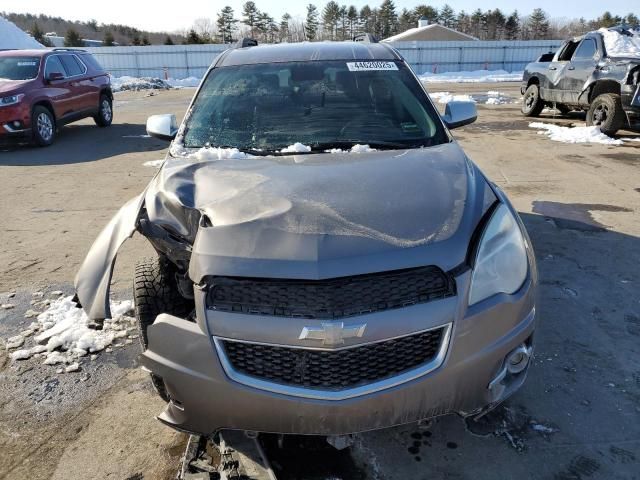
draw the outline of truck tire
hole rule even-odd
[[[54,116],[48,108],[38,105],[33,109],[31,118],[32,136],[33,142],[40,147],[50,146],[54,141],[56,133],[56,124]]]
[[[598,96],[592,101],[586,116],[586,124],[589,126],[598,126],[603,133],[609,136],[613,135],[620,129],[624,127],[626,119],[622,105],[620,95],[611,93],[606,93]]]
[[[105,94],[101,94],[98,107],[98,114],[93,117],[96,124],[100,127],[107,127],[111,125],[113,118],[113,105],[111,99]]]
[[[166,259],[157,257],[143,259],[136,264],[134,282],[134,292],[135,314],[139,331],[139,339],[143,351],[147,350],[148,344],[147,327],[152,324],[160,313],[166,313],[183,318],[187,318],[193,310],[193,302],[186,299],[179,292],[175,278],[175,267]],[[163,400],[170,401],[163,379],[158,375],[151,373],[151,379],[154,389]]]
[[[537,117],[542,111],[544,107],[544,102],[540,96],[540,92],[539,88],[537,84],[531,84],[526,90],[524,94],[523,101],[522,109],[521,110],[524,116],[531,117]]]

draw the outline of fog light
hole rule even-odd
[[[22,127],[22,123],[20,121],[16,121],[12,122],[13,129],[20,129]]]
[[[517,374],[525,370],[528,365],[531,356],[531,352],[529,348],[524,345],[521,345],[510,353],[507,357],[506,362],[506,366],[509,373],[513,374]]]

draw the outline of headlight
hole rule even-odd
[[[493,214],[481,237],[474,268],[472,273],[471,286],[468,304],[472,305],[493,295],[499,293],[511,294],[517,291],[525,281],[528,268],[528,262],[524,238],[514,217],[505,205],[500,205]]]
[[[19,103],[23,99],[25,95],[23,94],[16,94],[18,95],[14,95],[0,98],[0,106],[6,106],[13,105]]]

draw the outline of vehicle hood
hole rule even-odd
[[[31,81],[29,80],[10,80],[0,79],[0,95],[5,96],[11,95],[19,93],[23,93],[22,91],[25,85]]]
[[[178,264],[186,259],[191,279],[199,285],[209,275],[320,279],[430,265],[436,265],[446,271],[465,265],[470,240],[482,216],[496,200],[495,194],[479,170],[465,155],[456,142],[423,149],[383,151],[360,154],[350,153],[300,155],[201,161],[197,154],[169,157],[144,191],[124,205],[98,235],[75,278],[77,298],[90,319],[110,318],[109,288],[117,254],[123,243],[137,231],[143,233],[157,249]]]
[[[193,245],[188,274],[197,284],[207,275],[301,278],[316,279],[435,264],[448,271],[464,262],[472,233],[485,208],[495,200],[485,180],[456,143],[452,143],[424,149],[383,151],[361,154],[347,153],[200,161],[189,158],[169,158],[144,195],[148,221]]]

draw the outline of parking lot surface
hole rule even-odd
[[[640,479],[640,146],[640,135],[621,131],[624,145],[574,144],[555,142],[531,129],[516,104],[480,105],[477,122],[453,132],[467,153],[489,177],[507,192],[528,228],[537,255],[540,278],[535,360],[524,388],[495,411],[475,423],[452,416],[437,418],[429,425],[412,425],[358,435],[348,454],[350,465],[341,478],[419,479],[428,478],[467,479]],[[145,136],[145,117],[162,112],[183,115],[194,90],[172,90],[149,96],[145,91],[116,94],[114,126],[99,130],[89,120],[63,128],[54,146],[44,149],[22,147],[0,152],[0,303],[15,307],[0,310],[0,338],[7,339],[33,321],[24,318],[35,292],[73,294],[72,279],[97,233],[124,202],[141,192],[157,169],[144,163],[162,159],[168,144]],[[134,342],[83,363],[79,372],[58,375],[55,368],[33,360],[11,363],[4,347],[0,349],[0,478],[59,479],[73,478],[172,479],[187,437],[162,426],[154,417],[163,407],[135,362],[140,347]],[[154,251],[139,237],[126,244],[118,258],[113,289],[119,299],[131,298],[130,287],[135,260]],[[429,91],[482,96],[497,90],[516,103],[521,98],[517,84],[429,84]],[[278,459],[285,471],[279,478],[313,478],[321,470],[304,471],[303,452]],[[537,121],[567,126],[584,123],[582,115],[555,119],[550,112]]]

